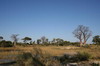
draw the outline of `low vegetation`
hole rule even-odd
[[[0,50],[4,51],[2,50],[5,50],[5,51],[0,53],[0,59],[12,59],[16,60],[16,64],[15,62],[14,66],[24,65],[22,66],[28,66],[26,65],[30,66],[32,65],[35,66],[59,66],[63,65],[63,66],[69,63],[79,63],[84,61],[88,62],[86,61],[100,60],[100,46],[98,45],[99,46],[95,45],[88,45],[91,47],[86,48],[88,47],[84,47],[68,46],[47,46],[35,45],[31,45],[26,47],[24,46],[16,46],[16,48],[12,47],[2,48],[4,47],[0,48]],[[8,51],[6,50],[10,50],[11,51]],[[12,56],[10,57],[7,56]]]

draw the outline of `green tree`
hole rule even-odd
[[[3,39],[2,35],[1,37],[0,35],[0,41],[4,40]]]
[[[54,38],[53,37],[52,43],[56,43],[56,39]]]
[[[26,42],[33,40],[29,37],[26,37],[22,39],[24,43],[28,43]]]
[[[40,44],[41,43],[41,39],[37,39],[37,44]]]
[[[94,42],[96,44],[100,44],[100,36],[99,35],[95,35],[97,36],[94,36],[92,42]]]
[[[57,37],[56,42],[58,45],[63,43],[64,40],[59,38],[58,39]]]
[[[46,44],[49,43],[49,39],[47,37],[45,42]]]
[[[0,47],[12,47],[13,45],[11,41],[7,41],[3,40],[0,42]]]

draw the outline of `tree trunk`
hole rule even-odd
[[[84,33],[83,36],[84,40],[83,44],[85,47],[86,43],[86,37]]]
[[[83,44],[85,47],[86,43],[86,37],[84,35],[84,42]]]
[[[82,45],[82,40],[80,40],[80,48]]]
[[[86,45],[86,41],[85,39],[83,44]]]
[[[16,47],[16,42],[14,42],[14,47]]]

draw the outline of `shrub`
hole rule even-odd
[[[86,61],[90,59],[91,57],[91,55],[89,53],[85,52],[79,52],[73,57],[77,60],[75,61]]]
[[[86,48],[91,48],[90,45],[87,44],[82,47]]]
[[[11,41],[1,41],[0,43],[0,47],[12,47],[13,45]]]
[[[63,54],[65,55],[61,56],[59,60],[61,64],[65,64],[69,62],[70,62],[70,60],[71,56],[67,54]]]
[[[100,64],[98,63],[92,63],[91,66],[100,66]]]
[[[25,53],[20,54],[22,55],[18,55],[17,60],[17,62],[15,66],[44,66],[39,60],[33,57],[31,53],[27,52]]]
[[[50,54],[46,52],[41,50],[40,48],[34,47],[33,56],[33,58],[37,60],[41,63],[42,63],[43,66],[60,66],[60,64],[58,60],[53,59],[51,55]]]

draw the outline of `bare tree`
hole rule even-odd
[[[92,31],[89,30],[89,27],[88,27],[81,25],[82,29],[81,29],[83,36],[84,41],[83,44],[86,44],[87,40],[91,37],[89,36],[92,36]]]
[[[41,40],[43,44],[49,41],[48,40],[44,35],[42,38],[41,36]]]
[[[18,40],[17,36],[19,35],[17,34],[13,34],[11,37],[14,43],[14,47],[16,47],[16,44]]]
[[[80,44],[81,47],[82,43],[82,37],[81,26],[79,24],[78,28],[73,31],[73,33],[78,40],[79,38]]]
[[[46,37],[45,36],[41,37],[42,44],[43,43],[44,43],[46,39]]]
[[[87,40],[89,39],[92,34],[92,33],[89,29],[88,27],[81,25],[80,24],[77,28],[77,29],[74,30],[73,33],[77,39],[78,38],[80,41],[80,45],[85,44],[86,44]],[[81,42],[84,41],[83,43]]]

